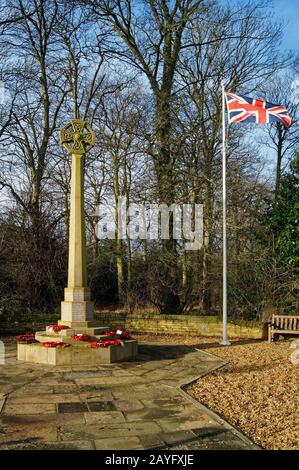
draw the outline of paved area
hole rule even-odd
[[[0,450],[9,449],[96,449],[100,450],[173,449],[255,449],[252,443],[222,420],[190,397],[182,390],[181,386],[223,365],[222,360],[214,356],[187,346],[140,344],[137,361],[94,367],[45,366],[18,362],[16,358],[16,346],[11,344],[6,347],[6,364],[0,366],[0,408],[1,412],[0,433]]]

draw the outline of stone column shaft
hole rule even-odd
[[[69,240],[68,276],[68,288],[87,288],[86,252],[85,225],[84,216],[84,177],[83,173],[84,159],[83,155],[72,154],[72,165],[71,188]]]
[[[87,126],[83,120],[75,119],[61,131],[61,141],[66,148],[72,155],[71,192],[70,199],[69,244],[68,267],[68,285],[65,289],[65,293],[64,300],[61,304],[61,319],[59,323],[72,327],[84,327],[89,322],[93,320],[93,302],[90,301],[90,291],[87,286],[86,245],[85,231],[84,204],[84,160],[86,151],[94,144],[95,137],[92,129]]]

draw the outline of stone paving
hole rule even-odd
[[[140,344],[137,361],[95,367],[79,366],[49,366],[25,363],[16,360],[16,345],[6,345],[6,364],[0,366],[0,450],[9,449],[56,449],[75,450],[80,449],[113,450],[168,449],[256,449],[255,445],[216,415],[190,397],[182,390],[181,386],[222,366],[224,362],[219,358],[191,347],[176,345]]]

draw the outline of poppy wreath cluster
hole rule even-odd
[[[35,342],[35,334],[33,333],[27,333],[29,334],[25,334],[17,336],[16,335],[16,339],[19,343],[20,342],[30,343]]]
[[[50,348],[65,348],[70,346],[70,344],[61,342],[50,341],[48,342],[43,342],[42,345],[43,347]]]
[[[96,348],[106,347],[114,345],[118,345],[122,346],[124,345],[122,340],[118,339],[114,339],[116,340],[104,340],[97,342],[92,342],[91,341],[90,346]]]
[[[91,337],[90,335],[86,334],[76,334],[71,336],[71,339],[77,341],[89,341]]]
[[[111,337],[115,336],[115,331],[106,331],[102,334],[105,334],[103,335],[107,337]]]
[[[121,337],[123,339],[132,339],[129,333],[126,332],[119,329],[115,329],[111,331],[108,331],[104,332],[104,336],[113,337],[117,335]]]
[[[55,333],[58,333],[63,330],[66,329],[70,328],[69,327],[64,325],[52,325],[47,327],[47,331],[53,332],[52,331]]]

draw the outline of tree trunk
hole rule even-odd
[[[113,185],[115,200],[116,209],[115,214],[116,219],[115,222],[116,227],[115,242],[115,251],[116,265],[117,277],[118,295],[118,299],[121,304],[124,300],[124,274],[123,263],[123,245],[122,240],[123,239],[119,238],[118,229],[120,223],[118,211],[118,204],[120,195],[119,180],[119,167],[118,156],[116,153],[113,157]]]
[[[212,233],[212,200],[213,194],[210,180],[211,176],[211,168],[210,161],[206,161],[206,165],[204,185],[204,221],[203,219],[204,226],[203,249],[203,259],[202,282],[202,306],[204,314],[210,314],[211,306],[210,278],[211,266]]]
[[[282,136],[282,132],[280,127],[278,127],[278,136],[277,153],[276,172],[275,191],[275,201],[278,198],[280,189],[281,173],[281,167],[283,154],[282,149],[283,143]]]
[[[170,91],[167,93],[162,91],[157,99],[156,110],[156,139],[158,151],[158,157],[155,167],[157,179],[158,192],[158,196],[160,204],[164,203],[170,206],[175,202],[175,184],[173,176],[173,164],[171,152],[171,137],[172,139],[171,124],[170,105],[171,95]],[[173,214],[169,213],[169,239],[162,240],[163,260],[169,265],[164,267],[166,276],[162,296],[162,313],[177,314],[180,310],[180,299],[177,291],[180,281],[176,241],[173,236]]]

